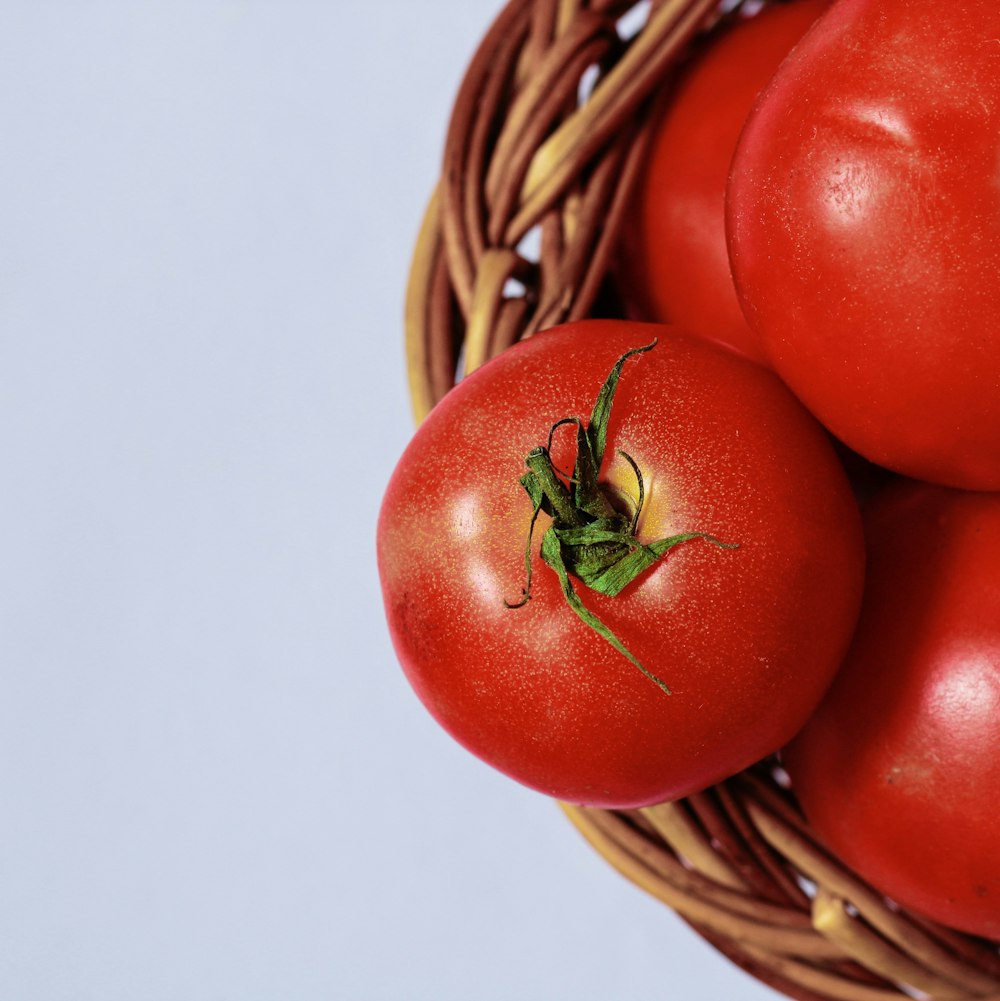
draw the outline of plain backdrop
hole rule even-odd
[[[374,564],[374,523],[382,488],[411,431],[402,355],[402,298],[413,239],[436,173],[451,100],[476,43],[499,8],[499,0],[4,0],[0,7],[0,679],[0,1001],[561,1001],[770,999],[777,997],[715,954],[675,916],[621,879],[580,839],[553,804],[490,771],[442,734],[408,690],[387,643]]]

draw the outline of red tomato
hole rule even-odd
[[[816,715],[785,753],[785,761],[802,808],[823,841],[852,868],[896,901],[956,929],[1000,939],[1000,726],[1000,496],[901,481],[871,503],[866,513],[869,560],[865,596],[856,638],[843,669]]]
[[[671,323],[728,344],[759,361],[765,358],[758,339],[745,322],[732,282],[724,228],[724,204],[727,176],[737,140],[754,100],[795,42],[828,6],[828,0],[802,0],[796,3],[768,6],[752,18],[740,20],[696,55],[657,120],[649,154],[623,229],[622,255],[617,274],[631,313],[638,318]]]
[[[859,603],[863,558],[858,511],[826,435],[775,376],[725,349],[660,327],[621,321],[586,321],[544,333],[516,346],[462,381],[430,414],[405,451],[388,486],[378,524],[378,556],[386,614],[396,651],[413,688],[439,722],[468,749],[522,783],[569,802],[610,807],[642,806],[691,793],[778,749],[799,728],[824,693],[849,641]],[[599,485],[626,520],[638,506],[638,475],[645,489],[631,552],[679,533],[700,532],[737,549],[696,537],[675,546],[613,598],[575,582],[576,593],[638,662],[670,687],[669,695],[569,608],[558,575],[538,555],[551,519],[540,513],[531,552],[531,599],[514,609],[526,577],[525,549],[534,505],[520,482],[528,454],[547,441],[551,427],[566,417],[585,419],[616,360],[657,337],[657,347],[626,360],[610,415]],[[577,425],[568,424],[555,430],[556,451],[576,441]],[[572,460],[560,454],[556,464],[565,469]]]
[[[761,97],[737,147],[728,193],[728,225],[733,272],[744,309],[778,373],[831,431],[868,459],[916,478],[973,489],[1000,489],[1000,249],[1000,5],[991,0],[936,5],[914,0],[839,0],[786,60]]]

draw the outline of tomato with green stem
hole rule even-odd
[[[378,560],[390,634],[406,675],[428,709],[459,742],[501,771],[548,795],[582,805],[632,807],[672,799],[710,784],[777,750],[799,728],[826,690],[850,637],[859,601],[863,562],[859,517],[848,483],[823,430],[773,375],[726,349],[661,327],[620,321],[585,321],[544,332],[510,349],[459,383],[432,411],[403,454],[386,491],[378,525]]]

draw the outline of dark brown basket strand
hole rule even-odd
[[[630,35],[620,29],[624,18],[639,18],[642,6],[634,0],[510,0],[487,33],[468,68],[455,103],[445,145],[441,178],[429,203],[417,242],[405,301],[406,354],[414,416],[418,421],[466,374],[517,341],[556,323],[591,315],[604,290],[619,227],[644,149],[649,104],[669,97],[670,80],[688,50],[741,11],[715,0],[653,0],[641,28]],[[562,807],[575,826],[612,867],[675,911],[723,954],[759,980],[800,1001],[888,1001],[905,997],[942,1001],[1000,1001],[1000,954],[996,944],[944,929],[892,904],[826,851],[801,817],[779,767],[766,763],[686,800],[633,812]]]
[[[636,114],[698,30],[716,16],[716,0],[662,0],[652,5],[647,25],[629,43],[619,37],[617,22],[635,3],[581,3],[562,0],[513,0],[501,13],[474,56],[458,94],[446,140],[441,181],[429,205],[418,241],[407,294],[405,317],[408,368],[414,411],[418,421],[454,383],[460,364],[467,373],[520,338],[562,321],[586,316],[592,308],[608,266],[631,177],[642,155],[642,116]],[[602,73],[587,101],[579,103],[580,83],[592,65]],[[531,82],[538,71],[559,85],[543,95]],[[507,293],[512,278],[524,292]],[[526,246],[533,236],[542,253]]]

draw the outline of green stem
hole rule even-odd
[[[542,538],[540,557],[557,575],[564,598],[577,616],[667,694],[671,692],[667,684],[641,664],[615,633],[584,605],[573,584],[574,578],[597,592],[613,598],[676,546],[698,538],[724,548],[736,548],[701,532],[684,532],[645,544],[637,538],[639,516],[645,501],[644,480],[638,463],[627,452],[618,452],[632,468],[638,486],[638,501],[630,518],[616,511],[598,481],[605,449],[612,404],[625,362],[631,357],[655,348],[656,342],[622,354],[602,386],[586,428],[579,418],[563,418],[551,426],[547,446],[538,446],[526,456],[527,472],[520,481],[533,503],[533,511],[525,549],[526,578],[520,602],[505,602],[510,609],[524,606],[531,597],[532,561],[532,540],[539,513],[545,513],[553,519]],[[556,429],[568,423],[577,425],[577,452],[570,489],[557,473],[551,459],[550,450]]]
[[[540,446],[527,455],[525,462],[530,472],[534,477],[544,501],[542,508],[552,515],[554,519],[562,523],[577,525],[582,524],[581,515],[574,503],[569,491],[556,473],[547,449]]]

